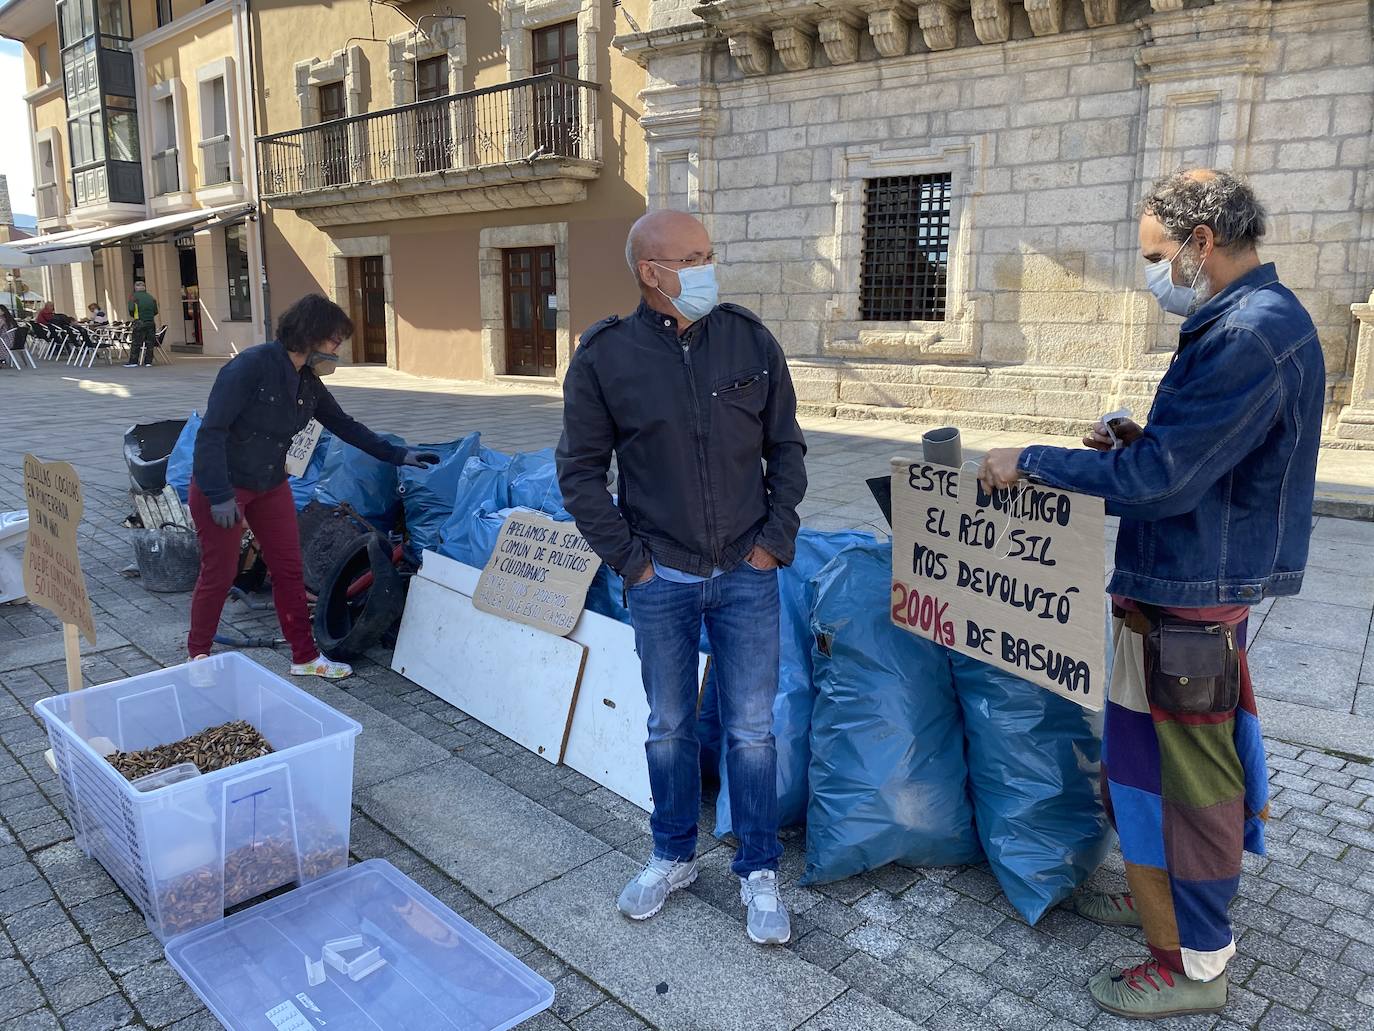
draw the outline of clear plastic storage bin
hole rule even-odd
[[[505,1031],[553,1004],[553,986],[383,860],[370,860],[232,915],[221,923],[175,939],[166,949],[168,959],[222,1024],[234,1031]]]
[[[361,725],[243,656],[229,652],[196,662],[39,701],[35,707],[46,723],[77,844],[101,863],[144,913],[151,931],[163,941],[221,919],[226,909],[285,885],[308,882],[347,865],[355,739]],[[273,754],[146,790],[134,787],[102,756],[168,744],[216,725],[239,720],[253,724],[274,748]]]

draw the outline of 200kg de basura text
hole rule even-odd
[[[1013,633],[986,628],[965,617],[964,651],[1001,659],[1006,665],[1024,672],[1041,674],[1070,692],[1091,694],[1091,669],[1087,663],[1044,643],[1030,641]],[[953,619],[948,615],[949,603],[894,579],[891,615],[894,622],[928,636],[937,643],[952,648],[958,647]]]

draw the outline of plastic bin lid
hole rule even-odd
[[[342,870],[208,926],[173,939],[165,948],[168,959],[222,1024],[233,1031],[409,1031],[505,1031],[552,1005],[553,986],[450,910],[388,862],[375,859]]]

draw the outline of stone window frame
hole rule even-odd
[[[206,96],[211,94],[209,84],[222,77],[224,84],[225,126],[228,137],[229,178],[227,182],[199,188],[196,192],[197,200],[207,205],[216,206],[242,199],[246,196],[243,180],[243,149],[240,131],[238,84],[233,56],[225,56],[196,69],[199,140],[206,140],[207,122]]]
[[[185,86],[180,78],[172,78],[149,86],[147,110],[150,116],[146,132],[148,136],[146,181],[150,186],[153,182],[151,162],[158,152],[155,148],[158,105],[164,101],[170,101],[172,105],[179,189],[173,193],[154,195],[147,191],[150,211],[155,214],[168,213],[191,208],[192,196],[189,188],[192,177],[191,146],[186,115],[187,108]]]
[[[590,82],[599,82],[598,40],[601,24],[601,0],[506,0],[502,9],[502,45],[506,52],[508,82],[528,78],[532,75],[533,57],[533,30],[572,20],[577,21],[578,57],[578,79]],[[587,91],[582,96],[578,115],[582,125],[592,125],[598,115],[595,105],[598,97],[597,92]],[[513,149],[510,154],[512,160],[525,157]]]
[[[485,380],[515,379],[521,382],[561,383],[571,359],[572,349],[567,222],[488,227],[480,230],[478,256],[483,374]],[[555,326],[556,365],[554,377],[514,376],[506,372],[505,315],[502,251],[507,248],[554,246],[555,291],[557,304]]]
[[[827,309],[825,348],[838,354],[878,345],[907,360],[975,357],[978,348],[973,237],[977,200],[985,191],[985,154],[990,148],[979,139],[934,141],[930,147],[887,150],[876,144],[851,146],[835,151],[832,170],[832,198],[835,204],[835,229],[830,246],[835,259],[835,290]],[[865,181],[873,177],[942,174],[951,175],[949,261],[946,285],[946,315],[943,321],[869,322],[860,320],[860,283],[864,235],[863,212]]]
[[[434,19],[428,30],[413,30],[388,37],[388,78],[391,86],[393,106],[398,107],[416,102],[415,62],[446,55],[449,62],[449,94],[463,93],[467,58],[466,22],[458,18],[451,20]]]
[[[57,203],[57,211],[42,219],[43,225],[53,225],[65,219],[69,211],[67,188],[69,178],[64,168],[66,153],[64,149],[65,134],[59,126],[49,126],[35,131],[32,158],[35,192],[42,187],[55,187],[54,193]],[[48,143],[52,159],[52,182],[44,181],[41,157],[41,146],[44,142]],[[44,267],[45,276],[48,270]]]
[[[295,89],[302,128],[319,124],[318,87],[341,82],[344,84],[345,106],[345,118],[364,113],[362,93],[366,81],[362,48],[356,44],[333,52],[329,59],[313,58],[293,64]],[[365,141],[365,126],[355,124],[347,134],[350,178],[355,167],[368,152]],[[302,143],[307,149],[307,161],[314,157],[308,152],[319,143],[308,138]]]
[[[398,368],[398,334],[390,240],[390,235],[340,238],[326,237],[326,279],[327,295],[346,312],[351,312],[352,308],[349,291],[348,259],[381,255],[383,265],[383,285],[385,309],[386,365],[393,369]],[[339,352],[345,363],[351,363],[351,350]]]

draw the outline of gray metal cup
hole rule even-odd
[[[955,468],[959,468],[962,463],[962,453],[960,431],[955,427],[943,427],[926,432],[922,437],[923,454],[925,461],[932,464]]]

